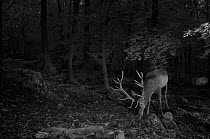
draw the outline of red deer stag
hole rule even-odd
[[[160,106],[161,114],[164,114],[162,113],[162,109],[161,102],[162,104],[161,97],[162,97],[161,93],[161,89],[164,87],[166,87],[164,97],[165,95],[165,99],[167,108],[168,108],[167,97],[167,88],[168,78],[167,71],[163,69],[157,69],[147,73],[146,77],[143,81],[143,74],[141,71],[140,75],[138,71],[136,71],[141,81],[139,82],[135,80],[135,84],[141,87],[142,87],[142,95],[134,94],[140,97],[137,102],[138,102],[135,107],[135,109],[138,105],[139,103],[139,108],[138,113],[140,117],[142,117],[144,112],[144,110],[147,106],[147,113],[146,111],[147,116],[149,114],[149,110],[151,98],[154,93],[156,92],[158,93]],[[135,100],[134,98],[133,98],[123,89],[122,84],[124,73],[122,70],[122,75],[121,79],[117,78],[117,82],[115,79],[114,81],[120,86],[115,89],[113,87],[112,90],[124,92],[123,93],[127,97],[119,100],[131,100],[131,104],[129,108],[131,108],[132,107]]]

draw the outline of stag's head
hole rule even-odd
[[[143,116],[144,110],[146,107],[146,100],[144,96],[145,92],[144,94],[145,89],[144,91],[144,84],[145,86],[143,78],[143,73],[141,72],[139,73],[136,69],[136,72],[138,75],[141,81],[139,82],[136,80],[134,80],[136,85],[140,86],[142,89],[142,95],[139,95],[140,97],[138,101],[139,107],[138,113],[140,117]]]
[[[145,100],[142,96],[138,101],[139,107],[138,114],[141,118],[143,116],[144,110],[146,107]]]

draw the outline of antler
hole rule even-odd
[[[134,99],[123,89],[122,84],[124,73],[122,70],[122,74],[121,79],[117,78],[117,82],[115,79],[114,82],[120,85],[119,86],[118,88],[116,85],[116,89],[112,88],[112,89],[116,91],[120,91],[124,93],[126,97],[127,98],[121,99],[118,100],[129,100],[127,99],[131,100],[131,104],[129,108],[131,108],[135,100],[136,99]]]
[[[136,71],[137,73],[141,81],[141,82],[136,81],[138,80],[134,80],[136,85],[137,85],[143,88],[144,89],[143,75],[142,71],[141,73],[140,71],[141,74],[141,76],[137,70]],[[135,93],[135,95],[140,97],[143,98],[143,96],[141,95],[139,95]],[[136,108],[137,106],[140,102],[140,99],[138,99],[137,103]]]
[[[141,76],[137,70],[136,71],[138,75],[141,80],[141,82],[139,82],[136,80],[134,80],[136,85],[140,86],[140,87],[144,88],[143,75],[142,71],[141,73],[140,71],[141,74]]]

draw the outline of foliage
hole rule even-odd
[[[157,31],[153,33],[152,34],[147,31],[143,32],[133,35],[129,41],[131,46],[124,51],[127,52],[128,55],[127,55],[126,59],[135,60],[141,60],[144,56],[144,59],[152,59],[156,65],[156,66],[161,67],[165,67],[165,66],[167,63],[167,59],[172,56],[175,56],[176,54],[176,50],[178,47],[180,43],[179,40],[172,36],[173,35],[169,32],[162,33]]]
[[[208,39],[206,38],[210,37],[210,25],[208,22],[206,23],[201,24],[199,27],[192,29],[194,30],[189,30],[185,32],[185,35],[184,33],[183,37],[192,36],[196,34],[196,33],[200,33],[201,37],[198,39]]]
[[[202,58],[207,57],[205,56],[209,55],[210,51],[210,23],[208,22],[201,24],[200,26],[191,30],[186,31],[183,36],[184,38],[190,36],[196,35],[198,33],[202,36],[200,37],[198,38],[204,40],[206,45],[203,47],[206,49],[204,53],[201,57]]]

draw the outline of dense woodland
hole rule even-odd
[[[143,139],[154,138],[200,138],[205,139],[210,138],[210,82],[210,72],[210,0],[204,0],[1,0],[1,20],[0,70],[1,74],[0,79],[1,99],[0,104],[1,116],[0,139],[17,138],[23,139],[30,138],[105,138],[116,139],[139,138]],[[158,95],[159,88],[163,92],[167,91],[167,100],[162,99],[162,106],[158,103],[164,95]],[[150,107],[149,114],[139,115],[140,109]],[[153,98],[148,98],[150,106],[146,102],[145,95]],[[145,106],[140,104],[145,101]]]

